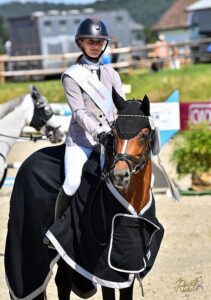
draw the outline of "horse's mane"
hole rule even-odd
[[[26,95],[24,94],[20,96],[7,102],[0,107],[0,119],[2,118],[11,112],[17,107],[21,105]],[[2,110],[1,108],[2,106]]]

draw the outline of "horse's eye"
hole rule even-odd
[[[148,136],[150,131],[149,128],[144,128],[143,130],[143,134],[146,136]]]
[[[139,133],[139,138],[140,142],[144,142],[147,138],[149,135],[149,130],[150,129],[146,128],[145,129],[144,128],[140,134]]]

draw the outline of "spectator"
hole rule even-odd
[[[179,50],[174,44],[171,48],[171,53],[170,64],[170,68],[173,69],[180,69],[180,63],[179,54]]]
[[[155,42],[154,55],[156,59],[156,61],[152,64],[151,68],[153,71],[157,71],[162,70],[165,65],[166,64],[169,57],[169,49],[167,43],[163,34],[160,34],[157,41]]]

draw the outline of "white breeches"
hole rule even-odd
[[[64,163],[65,165],[65,180],[63,186],[63,188],[66,194],[70,196],[74,195],[78,188],[80,184],[81,180],[82,170],[83,166],[90,156],[92,152],[93,148],[93,147],[88,148],[76,145],[72,146],[67,146],[66,144],[65,153]]]

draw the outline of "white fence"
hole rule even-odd
[[[52,55],[41,55],[19,56],[14,56],[0,55],[0,83],[4,83],[8,77],[18,81],[22,78],[30,80],[41,77],[57,75],[61,74],[80,54],[79,52],[75,53],[68,53]],[[159,61],[154,55],[155,44],[147,44],[147,45],[136,47],[129,47],[114,49],[111,53],[119,53],[119,61],[111,66],[118,69],[149,68],[153,62]],[[183,42],[173,43],[169,43],[168,45],[170,49],[174,46],[178,47],[179,51],[179,57],[181,65],[192,63],[192,53],[189,49],[193,48],[198,49],[193,54],[199,57],[200,45],[211,43],[211,38],[206,39],[194,40],[188,40]],[[59,62],[59,68],[52,68],[44,69],[40,67],[43,61],[54,61]],[[169,64],[170,56],[166,63],[166,68]]]

